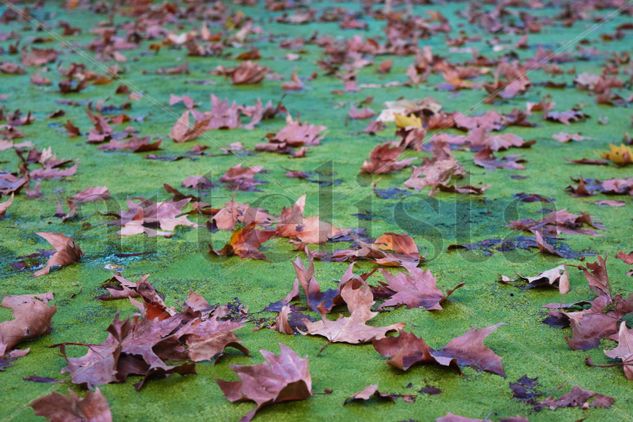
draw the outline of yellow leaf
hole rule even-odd
[[[396,125],[399,128],[413,127],[420,128],[422,127],[422,122],[420,118],[412,114],[413,115],[406,116],[402,114],[394,114],[394,117]]]
[[[633,163],[633,149],[627,146],[623,145],[618,146],[611,144],[610,147],[610,151],[602,154],[602,157],[611,161],[615,164],[622,166],[627,165]]]

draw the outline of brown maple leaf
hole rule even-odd
[[[28,181],[28,177],[18,177],[10,173],[0,172],[0,194],[9,195],[13,193],[17,193],[26,185]]]
[[[222,356],[226,348],[231,347],[240,351],[245,355],[249,355],[248,349],[244,347],[234,333],[234,330],[242,327],[242,322],[221,320],[216,314],[210,318],[204,319],[196,318],[180,329],[173,336],[174,339],[184,338],[189,359],[196,362],[218,359]]]
[[[496,157],[490,148],[484,148],[476,153],[473,158],[474,164],[487,170],[495,170],[500,168],[514,170],[521,170],[525,168],[522,163],[526,161],[519,155],[509,155],[499,158]]]
[[[613,296],[611,295],[606,263],[602,257],[598,257],[597,263],[589,263],[584,267],[579,267],[584,273],[590,288],[597,296],[590,302],[591,307],[587,309],[569,311],[573,306],[558,305],[549,307],[563,310],[550,312],[550,317],[558,321],[557,325],[564,327],[570,324],[572,331],[572,338],[566,338],[568,345],[575,350],[587,350],[599,346],[601,339],[606,338],[617,339],[618,323],[623,316],[633,311],[633,294],[629,295],[626,299],[619,295]]]
[[[137,283],[130,281],[118,273],[115,274],[109,279],[102,283],[102,285],[106,290],[108,294],[103,294],[97,297],[97,299],[106,301],[107,300],[113,300],[127,298],[135,298],[140,296],[140,293],[138,292],[139,284],[148,280],[149,274],[142,275]]]
[[[308,335],[316,335],[325,337],[331,342],[340,342],[352,344],[366,343],[375,340],[384,338],[390,331],[399,331],[404,328],[405,323],[398,323],[382,327],[375,327],[367,325],[367,322],[375,317],[377,313],[371,311],[371,307],[374,303],[372,291],[365,282],[355,287],[353,283],[348,283],[341,290],[341,297],[346,304],[350,313],[350,317],[340,317],[334,321],[327,319],[323,315],[321,320],[316,322],[306,321],[306,332],[301,334]]]
[[[544,114],[545,119],[554,122],[561,123],[565,125],[569,125],[571,123],[585,120],[590,117],[581,110],[572,109],[565,111],[560,112],[554,111],[549,111]]]
[[[276,133],[270,133],[266,135],[268,143],[261,143],[256,145],[256,150],[261,151],[274,152],[284,154],[290,154],[294,157],[298,158],[303,156],[306,152],[305,147],[319,145],[323,137],[323,133],[327,128],[324,126],[311,124],[292,119],[288,114],[286,126]]]
[[[183,187],[193,189],[202,190],[206,190],[211,188],[214,186],[212,182],[207,177],[203,176],[196,175],[194,176],[189,176],[183,180],[181,184]]]
[[[121,226],[120,234],[124,236],[130,236],[144,233],[152,237],[157,236],[172,237],[177,226],[197,227],[197,224],[189,220],[183,209],[190,201],[190,197],[177,201],[164,201],[154,202],[142,199],[137,202],[132,201],[128,201],[128,210],[122,211],[120,215],[118,224]]]
[[[30,403],[36,415],[44,417],[53,422],[112,422],[112,415],[107,400],[97,388],[94,392],[88,392],[85,397],[81,398],[72,391],[65,395],[55,392],[39,398]]]
[[[112,139],[107,143],[99,146],[99,150],[110,151],[130,151],[134,153],[153,151],[159,150],[162,140],[158,139],[152,141],[149,136],[141,137],[133,135],[128,139],[121,141]]]
[[[398,158],[405,148],[393,142],[389,142],[376,146],[372,151],[368,160],[364,161],[361,167],[361,173],[378,174],[386,174],[398,171],[411,165],[414,160],[413,158],[398,161]]]
[[[556,236],[562,233],[567,234],[582,234],[595,236],[597,234],[596,230],[604,227],[601,224],[593,220],[591,216],[587,213],[575,214],[571,213],[565,209],[551,212],[547,214],[540,220],[529,219],[512,221],[509,225],[510,228],[534,233],[539,231],[542,235],[549,236]]]
[[[211,227],[221,230],[233,230],[236,224],[248,225],[252,223],[265,226],[270,224],[276,219],[265,210],[248,205],[232,201],[225,204],[223,208],[216,211],[210,221]]]
[[[321,291],[321,287],[315,277],[315,272],[313,258],[312,254],[306,248],[306,252],[308,259],[308,266],[306,267],[298,256],[293,263],[296,276],[291,293],[294,292],[293,296],[287,295],[287,303],[299,296],[298,286],[302,287],[308,307],[314,311],[322,314],[330,312],[332,308],[343,301],[340,295],[339,289],[329,289],[325,291]]]
[[[359,109],[354,105],[352,105],[352,106],[348,112],[348,116],[350,119],[357,120],[362,120],[372,118],[375,114],[375,113],[372,109],[367,107]]]
[[[220,256],[238,256],[242,258],[258,259],[262,260],[266,259],[265,255],[258,249],[261,245],[275,235],[275,231],[269,230],[257,230],[257,223],[251,223],[246,226],[235,231],[225,246],[220,250],[209,250],[212,254]]]
[[[612,349],[604,351],[605,355],[613,359],[621,359],[623,370],[626,378],[629,380],[633,380],[633,330],[627,328],[626,322],[622,321],[617,336],[618,346]]]
[[[469,366],[479,370],[490,372],[505,377],[505,372],[503,368],[501,358],[497,355],[483,343],[484,339],[503,324],[497,324],[481,329],[471,329],[463,335],[452,340],[442,349],[436,350],[429,347],[424,340],[411,333],[401,332],[398,337],[389,337],[373,342],[375,349],[382,355],[390,358],[388,364],[405,371],[416,363],[433,364],[458,368]]]
[[[130,375],[140,375],[144,377],[136,386],[139,390],[150,378],[163,377],[172,373],[189,374],[195,373],[195,362],[220,358],[227,347],[235,348],[246,354],[250,353],[239,341],[233,331],[241,327],[241,321],[228,319],[223,307],[212,307],[200,296],[194,293],[189,295],[182,312],[166,307],[162,299],[148,282],[142,280],[134,286],[143,303],[130,299],[144,313],[121,322],[117,316],[108,329],[108,336],[103,343],[95,345],[76,343],[63,343],[58,345],[67,361],[67,367],[62,371],[71,373],[72,383],[89,386],[125,381]],[[81,357],[67,357],[66,352],[67,345],[89,346],[88,353]]]
[[[628,253],[628,254],[622,251],[620,251],[616,254],[616,258],[621,260],[623,262],[628,265],[633,265],[633,251]]]
[[[347,233],[348,231],[337,228],[331,224],[321,220],[319,216],[304,217],[306,195],[304,194],[291,207],[283,209],[276,227],[276,235],[285,238],[289,238],[304,244],[317,244],[324,243],[333,238]]]
[[[429,270],[425,270],[415,267],[405,267],[406,272],[401,272],[392,274],[383,269],[382,271],[387,283],[381,283],[390,296],[379,308],[405,305],[409,308],[421,307],[427,310],[442,310],[441,304],[457,289],[463,286],[464,282],[459,284],[445,294],[437,288],[435,278]]]
[[[175,141],[173,142],[181,143],[193,140],[199,137],[208,130],[208,125],[210,121],[210,118],[204,118],[200,120],[196,120],[192,127],[190,124],[189,117],[190,113],[189,111],[185,111],[170,130],[170,137]]]
[[[230,402],[247,401],[254,401],[257,407],[244,416],[240,421],[245,422],[252,420],[261,408],[277,403],[308,399],[312,394],[312,384],[308,360],[300,357],[291,349],[280,343],[280,354],[276,355],[266,350],[260,351],[266,362],[262,364],[247,366],[231,366],[241,381],[231,381],[217,380],[218,384],[226,397]]]
[[[15,75],[21,75],[25,73],[25,71],[23,67],[15,63],[9,62],[0,62],[0,73],[4,74]]]
[[[242,63],[230,72],[231,80],[234,85],[251,84],[256,84],[262,81],[268,73],[269,69],[256,63],[249,61],[247,61]]]
[[[356,249],[337,250],[332,254],[331,259],[335,261],[347,261],[368,260],[372,261],[381,266],[411,266],[415,267],[419,264],[421,257],[415,241],[408,235],[388,232],[383,234],[377,238],[371,243],[367,243],[363,241],[356,241]],[[315,254],[316,258],[323,259],[325,255]]]
[[[56,307],[48,305],[49,301],[53,300],[53,293],[44,293],[46,294],[32,295],[5,296],[0,304],[4,308],[11,309],[13,313],[13,319],[6,321],[0,323],[0,358],[7,357],[11,359],[22,356],[28,353],[30,349],[14,350],[17,345],[23,341],[33,339],[43,335],[50,331],[52,318],[56,311]]]
[[[374,399],[380,401],[384,401],[395,402],[397,398],[402,398],[406,402],[410,403],[415,402],[416,395],[410,394],[382,393],[378,388],[378,384],[371,384],[360,391],[355,393],[350,397],[345,400],[344,405],[355,402],[365,402]]]
[[[611,397],[594,392],[589,390],[585,390],[577,386],[574,386],[571,391],[556,399],[551,397],[545,399],[537,404],[536,408],[539,409],[546,408],[551,410],[555,410],[561,408],[565,408],[574,407],[582,409],[595,408],[609,408],[616,401]]]
[[[569,292],[570,289],[569,274],[564,264],[543,272],[535,276],[529,277],[522,277],[528,284],[529,288],[551,287],[558,288],[561,294],[565,294]]]
[[[447,145],[442,142],[433,142],[433,157],[425,160],[422,166],[417,167],[413,167],[412,174],[404,184],[407,188],[418,190],[424,189],[426,187],[432,187],[429,193],[430,197],[438,191],[453,192],[463,194],[481,194],[489,187],[485,185],[478,187],[467,185],[461,186],[455,185],[455,180],[463,178],[465,174],[465,170],[461,164],[454,158]]]
[[[84,254],[73,239],[62,234],[46,232],[38,232],[36,234],[46,240],[53,247],[55,251],[51,257],[48,260],[45,267],[35,272],[33,276],[37,277],[48,274],[53,268],[63,267],[78,262]]]
[[[261,184],[261,182],[255,179],[255,175],[265,170],[260,166],[244,167],[240,164],[238,164],[228,169],[220,178],[220,181],[226,184],[229,189],[234,190],[249,191],[255,189],[257,185]]]
[[[22,60],[22,64],[26,66],[38,66],[53,62],[57,59],[58,55],[58,51],[51,49],[42,49],[33,47],[29,50],[23,50],[21,58]]]
[[[85,203],[94,202],[102,200],[106,200],[110,198],[110,193],[107,187],[91,187],[79,192],[66,200],[69,208],[69,211],[62,216],[62,220],[66,221],[67,220],[76,217],[78,210],[78,206]]]

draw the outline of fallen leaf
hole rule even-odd
[[[622,321],[617,336],[618,347],[604,351],[605,355],[613,359],[620,359],[622,363],[623,369],[625,376],[628,380],[633,380],[633,330],[627,329],[626,322]]]
[[[625,145],[618,146],[611,144],[610,147],[610,151],[602,154],[602,157],[612,162],[618,166],[625,166],[633,163],[633,149]]]
[[[457,289],[463,286],[463,283],[459,284],[452,289],[445,295],[436,287],[436,279],[430,271],[414,267],[405,267],[406,272],[400,272],[393,274],[383,269],[382,273],[388,283],[381,283],[383,288],[387,290],[391,295],[378,309],[388,307],[404,305],[408,308],[423,308],[427,310],[442,310],[441,304]]]
[[[389,142],[376,146],[372,151],[368,160],[364,161],[361,167],[361,173],[378,174],[386,174],[398,171],[411,165],[414,160],[413,158],[406,159],[397,161],[404,148],[394,143]]]
[[[619,259],[628,265],[633,265],[633,252],[628,253],[628,254],[622,251],[620,251],[616,254],[616,258]]]
[[[247,167],[243,167],[240,163],[228,169],[220,178],[220,181],[226,184],[230,190],[236,190],[247,191],[255,189],[257,185],[261,184],[261,182],[255,179],[255,175],[263,171],[263,168],[259,166]]]
[[[38,232],[36,234],[47,241],[54,248],[55,252],[48,260],[45,267],[35,272],[33,276],[37,277],[48,274],[53,269],[70,265],[79,261],[84,254],[73,239],[62,234],[46,232]]]
[[[546,271],[545,271],[538,275],[530,277],[524,277],[530,288],[537,288],[547,286],[558,288],[560,293],[564,294],[568,293],[570,289],[569,275],[566,266],[562,265]]]
[[[327,319],[323,315],[321,320],[315,322],[305,321],[306,332],[301,334],[308,335],[315,335],[325,337],[331,342],[340,342],[352,344],[366,343],[374,340],[383,339],[390,331],[399,331],[404,328],[404,323],[398,323],[383,327],[375,327],[367,325],[367,322],[375,317],[377,313],[371,311],[371,306],[374,304],[373,295],[368,285],[364,283],[357,287],[350,283],[342,288],[340,293],[343,300],[346,304],[350,313],[349,317],[340,317],[335,321]]]
[[[170,136],[175,142],[180,143],[193,140],[199,137],[208,130],[208,125],[210,121],[210,118],[205,118],[201,120],[197,120],[191,127],[189,117],[190,113],[189,111],[185,111],[170,130]]]
[[[32,295],[5,296],[0,304],[3,307],[9,309],[13,312],[13,319],[6,321],[0,323],[0,358],[13,356],[18,357],[28,353],[28,349],[21,350],[16,353],[11,354],[15,347],[23,341],[33,339],[43,335],[50,331],[52,318],[56,311],[56,307],[48,305],[49,301],[53,300],[53,293],[44,293],[46,294]]]
[[[571,391],[565,394],[558,399],[550,397],[545,399],[538,404],[536,408],[546,408],[551,410],[555,410],[561,408],[567,408],[574,407],[582,409],[595,408],[609,408],[616,401],[611,397],[588,390],[585,390],[577,386],[574,386]]]
[[[98,388],[93,392],[89,392],[82,398],[71,391],[66,396],[56,392],[47,395],[34,400],[30,405],[33,409],[36,415],[44,417],[53,422],[79,422],[83,421],[96,422],[112,422],[112,417],[111,412],[107,401]]]
[[[321,220],[319,216],[304,217],[306,195],[302,195],[291,207],[283,209],[276,227],[276,235],[285,238],[289,238],[304,244],[319,244],[324,243],[331,239],[346,233],[347,231],[338,228],[327,222]]]
[[[241,381],[229,381],[217,380],[218,384],[226,397],[230,402],[247,401],[252,401],[256,403],[256,408],[244,416],[240,421],[245,422],[252,420],[261,408],[277,403],[308,399],[312,394],[312,383],[307,359],[300,358],[294,351],[287,346],[280,344],[280,354],[276,355],[266,350],[260,351],[265,360],[263,364],[248,366],[232,366],[233,371],[238,375]]]
[[[497,324],[481,329],[471,329],[463,335],[452,340],[443,348],[438,350],[431,349],[424,340],[409,332],[401,332],[398,337],[391,337],[375,340],[373,344],[378,353],[389,358],[388,364],[405,371],[417,363],[434,364],[459,368],[469,366],[475,369],[489,372],[505,377],[505,372],[503,368],[501,358],[497,355],[483,343],[484,339],[503,324]]]
[[[344,401],[344,405],[355,402],[365,402],[374,399],[378,401],[382,401],[395,402],[397,398],[402,398],[406,402],[411,403],[415,401],[416,396],[411,394],[405,394],[385,393],[379,392],[377,384],[373,384],[368,386],[359,392],[355,393]]]
[[[246,226],[233,232],[232,236],[225,246],[220,250],[215,251],[211,249],[212,254],[220,256],[238,256],[241,258],[246,258],[263,260],[267,258],[258,248],[275,235],[275,231],[269,230],[258,230],[255,223],[251,223]]]
[[[147,200],[140,199],[138,202],[128,201],[128,209],[121,212],[119,216],[119,224],[121,228],[120,232],[122,236],[130,236],[144,233],[152,237],[159,236],[168,237],[172,237],[177,226],[197,227],[197,224],[189,220],[183,209],[190,201],[189,197],[178,201],[164,201],[154,202]]]

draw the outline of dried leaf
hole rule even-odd
[[[107,401],[98,388],[93,392],[89,392],[82,398],[71,391],[66,396],[56,392],[50,394],[39,398],[33,401],[30,405],[33,409],[36,415],[44,417],[53,422],[112,422],[112,417],[111,412]]]
[[[47,241],[54,248],[55,252],[48,260],[45,267],[35,272],[33,276],[37,277],[48,274],[52,269],[65,266],[70,265],[79,261],[84,254],[73,239],[62,234],[46,232],[38,232],[36,234]]]
[[[382,272],[388,283],[381,283],[383,288],[386,289],[391,296],[381,305],[379,309],[387,307],[404,305],[410,308],[415,308],[419,307],[428,310],[442,310],[441,304],[457,289],[463,286],[463,283],[459,284],[452,289],[445,295],[436,287],[436,279],[429,270],[424,270],[414,267],[405,267],[406,272],[401,272],[392,274],[383,269]]]
[[[261,408],[277,403],[308,399],[312,394],[312,383],[307,359],[300,358],[293,350],[280,343],[280,355],[275,355],[265,349],[260,351],[265,360],[263,364],[248,366],[232,366],[233,371],[239,376],[240,381],[227,381],[219,380],[218,384],[226,397],[230,402],[245,401],[252,401],[256,403],[256,408],[244,416],[240,421],[245,422],[252,420]]]
[[[306,321],[306,330],[305,334],[322,336],[326,338],[331,342],[340,342],[352,344],[366,343],[374,340],[383,339],[390,331],[399,331],[404,328],[405,324],[398,323],[383,327],[374,327],[367,325],[367,322],[375,317],[377,313],[371,311],[371,306],[374,304],[373,295],[368,285],[364,283],[357,287],[350,283],[344,286],[341,291],[341,296],[347,305],[350,315],[349,317],[340,317],[334,321],[326,319],[323,315],[322,320],[315,322]]]
[[[0,304],[3,307],[12,310],[14,319],[0,323],[0,358],[8,356],[11,357],[10,352],[19,344],[24,341],[36,338],[45,334],[50,330],[52,318],[56,311],[56,307],[48,305],[49,301],[53,300],[53,293],[44,293],[46,294],[31,295],[5,296]],[[24,349],[12,355],[16,357],[28,353],[28,349]]]
[[[390,358],[388,364],[405,371],[417,363],[430,363],[442,366],[450,366],[460,368],[464,366],[469,366],[475,369],[489,372],[505,377],[505,372],[503,368],[501,358],[490,349],[484,345],[483,340],[503,324],[497,324],[481,329],[471,329],[463,335],[452,340],[443,349],[435,350],[430,348],[423,339],[417,337],[411,333],[401,332],[398,337],[390,337],[373,341],[375,349],[382,355]]]

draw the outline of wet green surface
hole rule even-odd
[[[442,77],[435,75],[418,87],[391,87],[333,96],[331,90],[343,88],[339,79],[321,75],[300,92],[288,92],[283,101],[290,112],[308,122],[328,126],[325,141],[298,161],[280,155],[220,156],[170,162],[148,160],[141,154],[103,152],[79,138],[68,138],[61,126],[67,117],[86,133],[90,125],[83,107],[64,107],[66,118],[47,119],[61,97],[55,87],[37,87],[29,83],[30,70],[23,76],[0,75],[0,93],[10,96],[0,103],[7,108],[34,112],[36,123],[20,128],[38,148],[51,146],[58,157],[78,160],[78,174],[64,181],[43,181],[41,199],[29,200],[19,195],[0,224],[0,295],[53,291],[58,309],[51,334],[29,344],[31,352],[0,375],[0,419],[21,421],[37,419],[27,403],[44,394],[72,389],[68,376],[59,374],[65,360],[50,345],[64,341],[101,342],[115,314],[130,315],[134,309],[127,301],[97,302],[101,283],[112,274],[105,265],[120,265],[129,279],[151,272],[150,280],[172,306],[181,303],[192,289],[217,304],[237,297],[254,312],[286,295],[295,276],[290,262],[297,254],[286,240],[272,240],[262,248],[270,262],[209,258],[205,251],[210,233],[180,228],[172,239],[147,240],[141,236],[123,239],[121,250],[103,204],[82,206],[80,220],[63,223],[55,215],[56,200],[91,186],[107,186],[118,204],[133,196],[168,198],[161,184],[178,185],[188,175],[206,174],[215,180],[235,163],[265,166],[260,192],[229,192],[219,187],[209,199],[217,207],[233,196],[240,201],[255,203],[275,214],[307,192],[307,216],[331,210],[333,223],[341,227],[366,227],[374,237],[386,231],[405,231],[413,235],[443,291],[462,281],[466,283],[440,313],[401,309],[376,316],[375,326],[404,321],[409,329],[437,348],[469,328],[506,322],[486,343],[502,357],[508,378],[466,369],[463,374],[421,365],[403,374],[391,369],[371,346],[331,345],[318,357],[324,339],[299,336],[291,337],[248,325],[237,333],[254,355],[250,359],[233,352],[219,364],[199,363],[197,376],[174,376],[150,383],[139,394],[132,382],[101,387],[111,406],[115,420],[236,420],[252,408],[252,404],[230,404],[214,381],[231,378],[230,364],[260,363],[259,348],[278,352],[278,343],[285,343],[310,360],[315,396],[306,401],[277,405],[258,413],[258,420],[431,420],[448,412],[478,418],[523,415],[533,420],[632,420],[631,386],[619,368],[586,368],[584,358],[604,359],[601,348],[586,352],[570,351],[563,337],[570,333],[542,325],[543,303],[576,301],[592,297],[580,272],[571,269],[572,292],[563,298],[555,291],[523,291],[497,283],[499,274],[533,275],[568,261],[530,251],[507,256],[445,252],[448,244],[511,236],[503,210],[515,207],[519,217],[539,217],[541,205],[513,203],[514,192],[534,192],[557,199],[551,207],[589,213],[605,225],[600,237],[568,236],[564,241],[576,251],[589,251],[613,257],[618,250],[631,250],[631,198],[623,208],[600,207],[593,202],[606,197],[573,198],[564,191],[571,177],[625,177],[633,175],[630,168],[569,165],[568,159],[595,157],[611,143],[619,143],[631,120],[631,109],[597,106],[592,98],[570,87],[564,91],[533,86],[526,95],[492,106],[482,104],[482,90],[447,92],[435,89]],[[481,199],[438,193],[436,208],[423,191],[402,199],[381,200],[373,195],[370,184],[376,180],[379,188],[400,187],[410,171],[377,178],[357,177],[360,165],[375,145],[391,138],[391,126],[374,138],[362,133],[367,121],[346,121],[348,106],[370,95],[374,97],[373,109],[379,111],[384,101],[432,96],[448,110],[474,114],[488,110],[507,111],[538,100],[550,93],[560,111],[582,103],[591,119],[568,127],[542,121],[539,113],[531,118],[538,127],[505,130],[538,142],[530,149],[518,151],[527,159],[526,170],[488,172],[473,165],[470,153],[455,153],[470,172],[470,184],[489,183],[491,187]],[[168,106],[169,94],[189,95],[208,111],[209,94],[251,105],[256,99],[277,101],[282,97],[281,82],[267,80],[258,86],[236,87],[208,72],[218,65],[233,66],[234,60],[186,57],[184,50],[164,48],[157,56],[150,52],[146,41],[139,49],[124,52],[128,59],[121,82],[145,95],[127,114],[144,118],[144,123],[131,123],[141,134],[163,137],[163,154],[181,154],[198,142],[214,153],[236,140],[250,148],[284,125],[283,118],[263,122],[254,130],[211,131],[192,143],[174,144],[167,135],[183,108]],[[558,396],[576,385],[615,397],[613,408],[606,410],[566,410],[532,412],[530,407],[512,399],[507,383],[525,375],[538,378],[544,394]],[[38,231],[60,232],[75,238],[86,254],[80,263],[35,279],[31,270],[17,271],[12,265],[19,257],[49,247],[34,234]],[[519,51],[521,58],[532,56],[538,44],[557,49],[584,36],[602,51],[630,51],[630,39],[607,43],[598,38],[630,18],[618,17],[594,29],[589,21],[578,21],[572,28],[550,27],[529,37],[530,49]],[[91,70],[103,71],[103,64],[92,59],[92,53],[82,49],[92,38],[87,31],[105,17],[80,10],[69,12],[48,5],[49,26],[61,18],[84,29],[84,33],[47,44],[61,50],[63,41],[79,47],[80,55],[65,49],[61,63],[86,62]],[[309,45],[299,62],[282,60],[288,52],[264,41],[255,43],[262,53],[261,63],[288,79],[294,69],[305,79],[314,69],[321,52]],[[272,23],[270,13],[245,6],[244,11],[276,37],[307,37],[315,31],[338,36],[367,35],[364,31],[340,30],[335,22],[297,26]],[[415,403],[343,405],[344,398],[374,382],[385,392],[414,393],[427,384],[441,388],[441,395],[419,394]],[[319,192],[319,185],[283,177],[287,169],[311,171],[330,168],[341,183]],[[378,75],[371,66],[358,74],[359,83],[403,81],[412,57],[395,57],[391,75]],[[108,99],[108,104],[121,104],[127,97],[114,95],[117,83],[91,87],[63,98],[81,101]],[[608,262],[614,292],[630,292],[632,286],[625,264],[612,258]],[[317,263],[317,277],[323,286],[333,286],[347,266],[341,263]],[[421,42],[454,62],[468,59],[470,54],[450,52],[441,35]],[[188,61],[190,75],[161,76],[142,73]],[[605,57],[560,65],[564,68],[599,73]],[[591,140],[562,145],[550,137],[560,131],[581,132]],[[479,32],[454,15],[464,5],[450,4],[438,8],[454,23]],[[529,74],[534,85],[552,79],[570,84],[574,75],[549,76],[540,71]],[[21,380],[28,375],[60,377],[61,384],[37,384]],[[0,151],[0,169],[16,169],[14,153]],[[383,41],[382,22],[370,20],[370,34]],[[468,43],[488,56],[498,55],[484,41]],[[114,253],[148,251],[146,256],[121,259]],[[22,23],[0,26],[1,31],[24,30]],[[219,233],[211,239],[218,248],[229,234]],[[58,82],[55,65],[43,74]],[[359,211],[376,217],[370,222],[356,218]],[[610,118],[607,127],[596,124],[601,116]],[[56,35],[52,33],[22,32],[23,36]],[[407,219],[393,211],[400,207],[406,210]],[[437,6],[424,6],[415,11],[438,10]],[[503,36],[509,46],[519,37]],[[407,152],[408,156],[423,157],[428,153]],[[533,13],[548,16],[553,11],[545,9]],[[511,174],[525,175],[526,179],[510,179]],[[572,43],[566,51],[574,54],[577,45]],[[228,49],[236,54],[251,47]],[[209,86],[192,82],[210,80]],[[2,309],[0,319],[11,317]],[[33,15],[44,19],[42,9]],[[192,18],[190,29],[200,24]],[[1,60],[17,60],[5,54]]]

